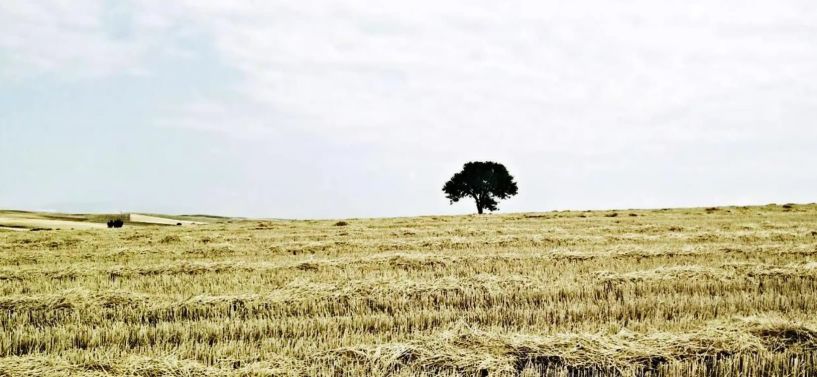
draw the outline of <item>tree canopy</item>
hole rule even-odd
[[[478,214],[482,214],[485,209],[492,211],[497,211],[497,199],[506,199],[517,194],[518,190],[516,183],[503,164],[487,161],[485,162],[467,162],[461,171],[455,174],[443,187],[443,191],[452,204],[463,198],[470,197],[475,200]]]

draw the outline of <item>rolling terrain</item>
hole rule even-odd
[[[290,221],[139,215],[121,229],[104,229],[105,215],[67,215],[0,212],[0,228],[53,228],[57,231],[0,231],[0,376],[418,376],[817,376],[817,205],[770,205],[753,207],[530,213],[475,216],[435,216],[411,218]]]
[[[224,220],[220,217],[197,215],[167,216],[163,215],[131,214],[61,214],[55,213],[0,210],[0,230],[22,231],[27,230],[64,230],[97,229],[107,228],[106,222],[111,219],[121,219],[127,224],[138,226],[151,225],[199,225]]]

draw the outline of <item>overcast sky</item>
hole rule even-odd
[[[468,160],[492,160],[504,163],[519,182],[519,196],[499,204],[502,211],[817,202],[817,3],[813,0],[761,0],[403,1],[355,0],[336,1],[90,0],[0,0],[0,208],[70,211],[134,211],[298,218],[394,216],[475,212],[473,203],[448,204],[441,191],[442,184]]]

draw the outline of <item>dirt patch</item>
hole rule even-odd
[[[16,227],[0,226],[0,231],[27,231],[30,229],[26,228]]]

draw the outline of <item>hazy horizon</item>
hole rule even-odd
[[[351,218],[474,213],[474,203],[465,200],[450,207],[440,188],[467,160],[502,162],[519,183],[519,196],[499,203],[500,213],[560,210],[654,208],[817,202],[817,125],[817,3],[801,0],[651,2],[647,0],[555,2],[514,1],[506,2],[424,1],[390,4],[367,0],[341,2],[284,0],[251,4],[216,1],[34,1],[0,2],[0,208],[68,212],[106,212],[191,213],[260,218]]]
[[[477,215],[475,211],[464,211],[453,213],[422,213],[406,215],[384,216],[335,217],[289,217],[261,216],[247,216],[213,213],[163,213],[147,211],[90,211],[86,212],[78,211],[61,211],[49,209],[0,208],[1,211],[41,212],[46,213],[87,215],[104,214],[128,214],[132,213],[158,215],[179,216],[206,216],[253,220],[332,220],[355,219],[382,219],[405,218],[472,215],[479,216],[502,215],[525,213],[545,213],[569,211],[575,212],[594,211],[604,212],[611,211],[622,211],[680,210],[702,208],[715,208],[726,209],[732,207],[763,207],[771,205],[777,205],[782,206],[787,204],[802,205],[813,205],[817,203],[812,202],[808,203],[804,202],[799,203],[793,202],[771,202],[760,204],[755,203],[749,204],[715,204],[672,207],[634,208],[592,208],[558,209],[510,211],[485,212],[485,214]]]

